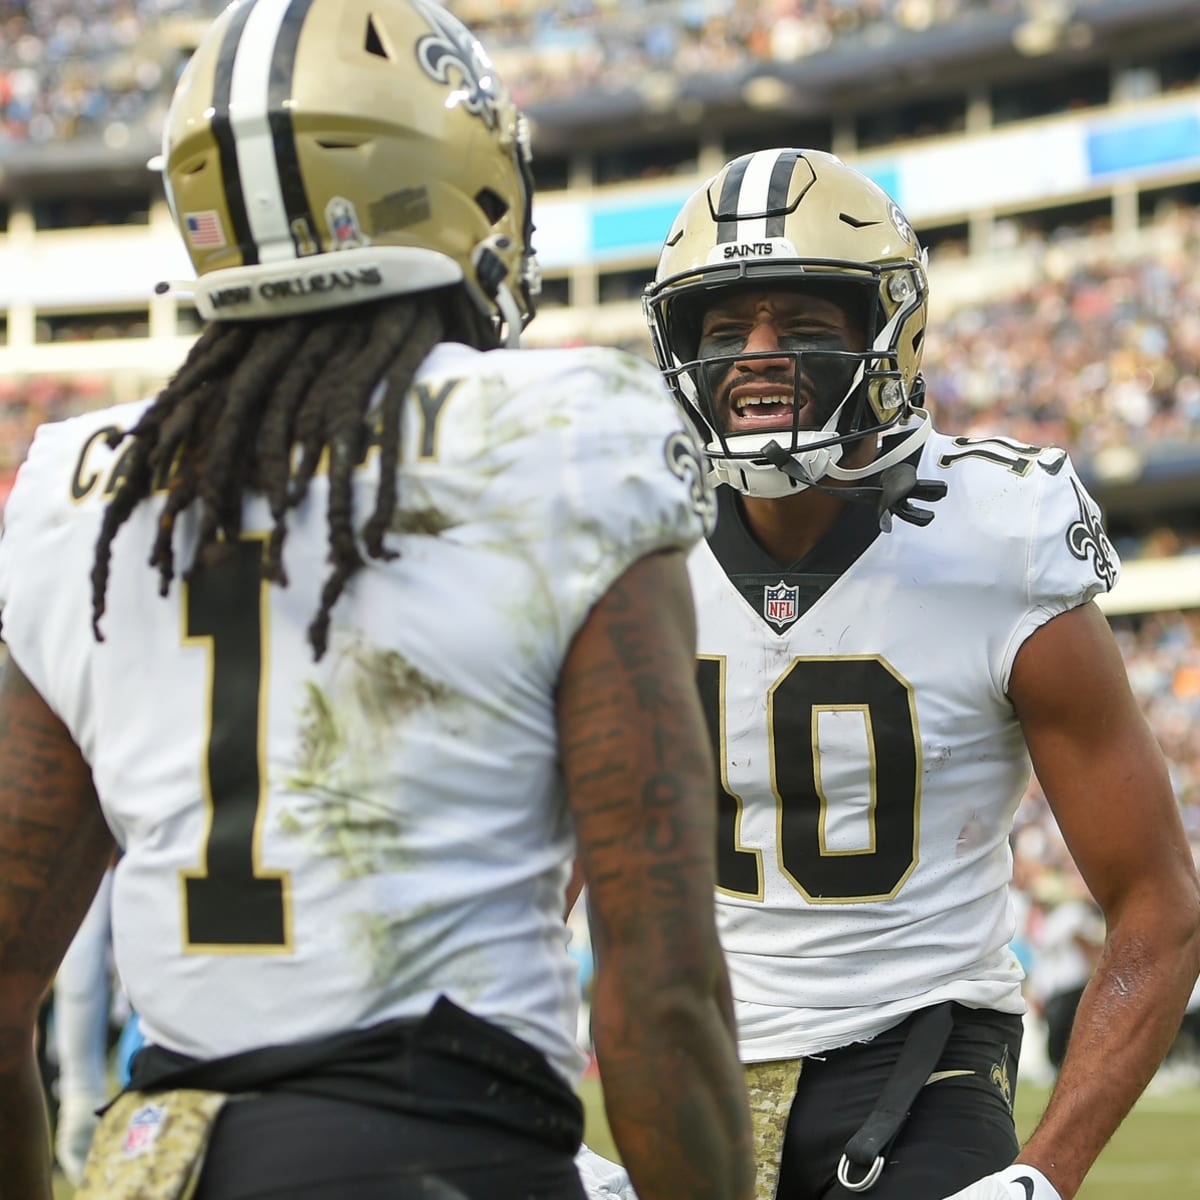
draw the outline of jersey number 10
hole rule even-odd
[[[764,740],[756,739],[746,753],[757,756],[765,744],[775,805],[775,843],[780,874],[811,904],[861,903],[892,898],[907,879],[917,863],[921,782],[920,744],[911,689],[883,659],[873,656],[796,658],[767,689]],[[728,787],[730,751],[726,734],[726,659],[706,656],[698,660],[698,684],[720,775],[718,790],[718,887],[726,893],[752,900],[764,899],[763,851],[741,844],[743,800]],[[822,713],[854,713],[860,715],[866,739],[864,759],[852,765],[856,788],[861,780],[861,803],[855,810],[866,813],[870,844],[856,849],[833,849],[827,836],[835,805],[823,789],[820,719]]]

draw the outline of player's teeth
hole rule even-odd
[[[781,396],[769,396],[761,397],[757,396],[747,397],[739,400],[738,405],[739,412],[752,405],[769,404],[791,404],[790,398]]]

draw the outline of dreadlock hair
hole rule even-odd
[[[496,332],[459,286],[324,312],[270,321],[210,322],[181,366],[132,429],[108,436],[111,448],[130,438],[119,483],[104,512],[91,574],[93,633],[100,642],[113,540],[128,516],[160,485],[168,491],[148,565],[158,570],[160,594],[165,596],[175,574],[174,535],[177,516],[195,502],[199,504],[199,539],[185,578],[221,562],[240,535],[244,494],[254,490],[267,498],[274,523],[263,561],[263,577],[284,587],[288,583],[282,560],[288,509],[299,504],[327,451],[329,484],[328,519],[331,570],[307,634],[317,660],[326,652],[331,611],[351,576],[363,565],[354,533],[352,480],[366,445],[366,414],[377,385],[384,380],[376,505],[360,533],[368,555],[381,560],[396,556],[382,544],[395,510],[402,406],[419,365],[438,342],[452,337],[482,350],[496,346]]]

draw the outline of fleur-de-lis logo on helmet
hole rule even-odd
[[[438,82],[448,85],[452,83],[451,72],[457,74],[461,89],[453,98],[469,111],[483,120],[489,129],[495,129],[498,121],[499,90],[493,67],[482,46],[469,30],[437,4],[422,0],[413,0],[413,4],[436,32],[422,37],[416,45],[417,60],[426,73]]]
[[[910,224],[902,211],[894,202],[890,202],[888,206],[889,213],[894,224],[903,237],[909,241],[916,241],[916,236]]]

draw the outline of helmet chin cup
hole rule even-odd
[[[841,443],[805,450],[803,443],[828,440],[829,434],[823,431],[802,431],[794,435],[789,430],[731,436],[724,439],[730,450],[743,453],[759,449],[771,442],[796,442],[797,447],[789,450],[789,456],[807,482],[788,475],[765,458],[733,458],[721,456],[722,447],[719,441],[710,443],[707,449],[710,455],[711,471],[715,481],[723,482],[745,495],[771,499],[794,495],[818,483],[841,460],[843,449]]]

